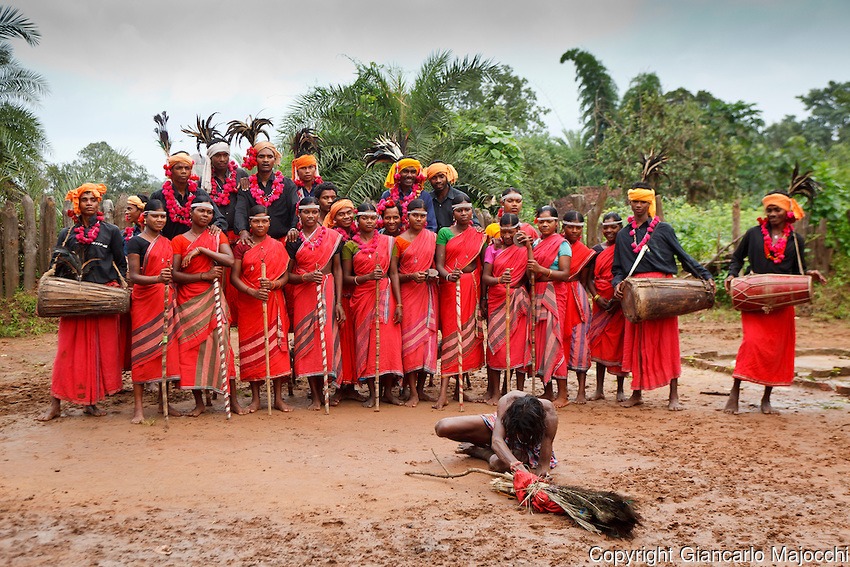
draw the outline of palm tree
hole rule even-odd
[[[615,120],[618,101],[617,87],[604,65],[595,56],[588,52],[580,49],[571,49],[561,56],[560,62],[572,61],[576,67],[576,76],[579,83],[579,100],[584,122],[584,130],[587,145],[596,149],[604,139],[605,132]]]
[[[336,183],[355,200],[376,199],[382,191],[387,168],[365,169],[363,155],[378,136],[388,134],[395,138],[405,152],[416,157],[425,165],[436,159],[453,163],[460,173],[461,180],[474,196],[480,196],[503,186],[520,168],[521,152],[511,134],[487,125],[474,124],[461,119],[452,104],[456,94],[472,84],[488,78],[497,66],[479,56],[456,59],[446,50],[427,57],[412,82],[399,67],[355,62],[357,78],[350,84],[319,87],[299,97],[283,120],[279,133],[285,142],[297,131],[306,126],[314,128],[323,140],[320,162],[323,177]],[[491,159],[484,160],[482,154],[492,150]]]
[[[48,91],[47,83],[42,76],[23,67],[14,59],[11,45],[6,40],[17,38],[22,39],[32,46],[37,45],[40,35],[35,24],[23,16],[16,8],[0,7],[0,193],[7,194],[19,192],[38,175],[42,157],[47,148],[47,142],[43,127],[35,114],[30,110]]]

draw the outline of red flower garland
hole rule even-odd
[[[314,177],[313,185],[314,189],[317,185],[323,183],[322,177],[318,175]],[[299,179],[294,179],[294,182],[297,187],[302,188],[305,186],[303,180]]]
[[[299,236],[304,244],[311,250],[314,250],[321,245],[322,242],[326,233],[325,227],[319,225],[314,231],[311,235],[314,239],[308,239],[308,237],[304,234],[303,230],[299,232]]]
[[[629,216],[627,220],[632,227],[629,233],[633,238],[632,248],[634,253],[639,253],[649,240],[656,227],[660,221],[660,218],[656,216],[651,220],[646,233],[640,243],[637,243],[636,238],[636,231],[638,227],[634,219],[634,216]]]
[[[422,189],[422,183],[425,179],[421,172],[417,175],[416,182],[412,188],[411,192],[405,197],[400,197],[400,192],[398,182],[389,190],[389,195],[386,199],[382,199],[376,206],[379,218],[378,223],[378,229],[383,227],[382,215],[384,210],[390,206],[398,206],[401,218],[400,232],[404,232],[408,228],[407,213],[409,203],[420,196]]]
[[[98,237],[100,230],[101,222],[104,218],[104,214],[99,211],[96,216],[97,220],[86,232],[85,226],[81,223],[73,228],[77,242],[84,245],[88,245],[94,242]]]
[[[250,192],[256,203],[267,208],[279,198],[283,190],[283,175],[280,171],[276,171],[272,183],[272,191],[267,197],[263,190],[259,187],[257,175],[256,174],[249,176],[250,186]]]
[[[768,222],[766,219],[758,218],[764,241],[764,250],[766,258],[776,264],[780,264],[785,259],[785,252],[787,245],[788,238],[791,232],[791,225],[786,223],[782,234],[777,240],[774,245],[768,227]]]
[[[124,241],[128,241],[132,239],[134,235],[134,226],[129,226],[124,229]]]
[[[238,190],[237,183],[237,164],[231,160],[228,165],[229,172],[224,185],[220,190],[214,174],[211,177],[211,186],[210,197],[212,201],[221,206],[226,206],[230,204],[230,196]]]
[[[359,234],[353,235],[352,239],[359,247],[359,252],[364,252],[370,255],[376,250],[378,245],[379,239],[379,235],[373,231],[372,237],[367,244],[362,239]]]
[[[197,184],[193,179],[189,179],[188,184],[188,194],[185,206],[180,206],[175,196],[172,182],[170,179],[162,185],[162,191],[165,198],[165,204],[168,211],[170,220],[176,223],[180,223],[188,226],[191,225],[191,205],[195,197],[197,189]]]
[[[257,154],[252,145],[251,147],[249,147],[243,160],[242,167],[249,170],[255,168],[257,164],[256,156]]]

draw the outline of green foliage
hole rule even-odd
[[[560,58],[560,62],[572,61],[576,68],[576,77],[579,83],[579,100],[584,126],[585,142],[590,147],[595,147],[603,142],[607,131],[616,119],[618,96],[616,84],[610,76],[606,68],[595,56],[583,50],[575,48],[564,53]]]
[[[803,124],[803,129],[808,139],[823,148],[828,148],[834,143],[850,142],[850,82],[838,83],[830,80],[826,88],[820,89],[811,89],[808,94],[797,97],[803,102],[810,116]]]
[[[90,143],[78,153],[74,161],[62,164],[48,164],[47,169],[47,177],[58,199],[63,199],[66,192],[86,182],[105,183],[111,195],[126,194],[149,194],[158,188],[156,181],[145,168],[132,160],[127,152],[115,150],[105,142]]]
[[[57,326],[54,320],[36,317],[37,298],[34,292],[18,291],[11,300],[0,299],[0,338],[16,337],[38,335],[57,331]]]
[[[821,184],[822,188],[816,196],[808,213],[811,215],[811,225],[816,226],[821,219],[825,219],[827,223],[826,245],[834,249],[836,253],[845,256],[850,255],[850,186],[839,181],[840,172],[837,168],[833,167],[827,162],[820,162],[814,166],[813,177]]]
[[[688,203],[683,197],[663,200],[665,221],[671,223],[684,249],[698,261],[705,262],[711,259],[722,248],[732,241],[732,203],[718,200],[699,204]],[[759,208],[742,205],[741,216],[741,232],[754,225],[759,214]]]

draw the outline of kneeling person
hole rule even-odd
[[[555,407],[550,401],[540,399],[530,394],[514,390],[499,399],[496,413],[476,416],[460,416],[441,419],[435,426],[435,431],[438,436],[469,444],[461,446],[461,451],[471,456],[487,460],[492,470],[503,472],[523,467],[541,477],[558,464],[553,453],[553,442],[557,431],[558,419]]]

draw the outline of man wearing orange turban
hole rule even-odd
[[[437,161],[426,167],[425,176],[428,180],[432,188],[431,193],[437,231],[441,228],[451,226],[454,222],[452,204],[455,198],[468,197],[465,193],[456,189],[452,185],[458,180],[458,175],[453,165]],[[475,225],[479,225],[477,217],[473,214],[473,221]]]
[[[410,157],[403,157],[391,166],[385,181],[384,185],[388,190],[383,192],[380,200],[385,201],[391,200],[399,205],[399,210],[401,214],[403,223],[405,222],[408,203],[414,199],[419,198],[425,202],[427,214],[426,228],[436,233],[437,227],[432,198],[430,193],[422,191],[422,183],[426,180],[420,161]],[[378,210],[382,210],[379,203]]]
[[[84,413],[95,416],[107,414],[95,405],[105,397],[121,390],[123,353],[119,338],[119,314],[95,314],[60,318],[59,323],[57,352],[52,371],[50,408],[38,418],[45,422],[59,416],[61,399],[84,406]],[[73,204],[68,214],[75,220],[74,226],[62,230],[59,235],[51,266],[56,276],[98,284],[117,286],[126,273],[127,268],[121,231],[117,226],[105,222],[99,206],[107,187],[101,184],[87,183],[69,192],[65,198]]]
[[[616,238],[612,271],[614,276],[612,282],[615,287],[615,297],[621,299],[623,295],[622,282],[626,277],[647,278],[671,278],[680,271],[676,261],[681,262],[682,268],[696,277],[707,281],[710,288],[714,290],[714,281],[710,272],[685,252],[678,240],[672,226],[655,215],[655,192],[648,183],[640,182],[633,185],[628,194],[633,216],[628,218],[629,226],[619,232]],[[678,397],[678,379],[681,373],[680,351],[677,315],[638,323],[626,321],[622,369],[632,373],[632,397],[624,403],[624,408],[642,404],[642,392],[670,385],[668,408],[673,411],[682,409]]]
[[[307,196],[313,196],[313,188],[323,182],[318,170],[318,163],[316,157],[311,154],[305,154],[293,159],[292,164],[292,178],[295,184],[298,188],[298,200]]]
[[[738,412],[741,380],[766,386],[761,403],[761,412],[767,414],[775,413],[769,400],[774,386],[791,386],[794,377],[795,349],[795,306],[786,305],[767,311],[741,311],[743,338],[735,362],[733,387],[724,411],[733,414]],[[762,199],[766,218],[758,218],[759,225],[749,229],[733,253],[725,286],[731,296],[733,279],[737,278],[747,258],[752,274],[775,274],[808,275],[823,283],[827,280],[816,270],[806,270],[804,238],[792,228],[793,223],[803,218],[803,210],[794,198],[783,192],[771,192]]]

